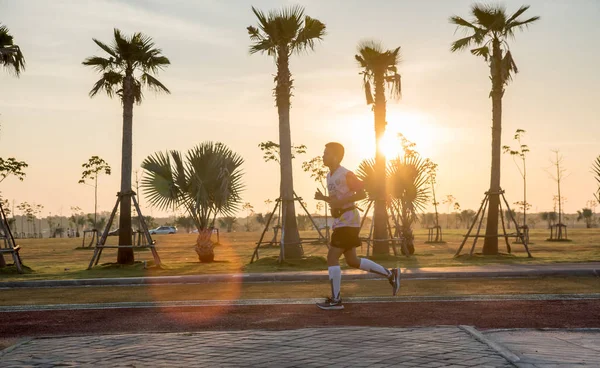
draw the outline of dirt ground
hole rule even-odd
[[[293,329],[311,327],[359,326],[400,327],[450,325],[472,325],[478,328],[567,328],[600,327],[600,299],[583,300],[556,300],[534,301],[519,300],[493,301],[391,302],[367,303],[348,303],[343,311],[321,311],[313,305],[270,305],[224,306],[111,309],[25,312],[6,312],[1,314],[5,322],[0,325],[0,335],[7,339],[29,336],[83,335],[90,334],[156,332],[188,332],[204,330],[277,329]]]

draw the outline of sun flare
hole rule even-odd
[[[401,141],[398,135],[401,133],[410,141],[416,144],[415,150],[425,157],[430,157],[434,152],[434,140],[436,140],[434,124],[428,116],[418,113],[400,112],[392,111],[388,113],[386,132],[380,143],[381,148],[387,159],[394,158],[402,154],[402,148]],[[352,139],[356,142],[361,142],[360,147],[357,153],[361,159],[374,157],[375,153],[375,140],[373,128],[373,114],[361,114],[359,117],[355,118],[352,127]]]

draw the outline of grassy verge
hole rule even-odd
[[[281,282],[277,283],[220,283],[189,285],[163,285],[141,286],[20,289],[1,290],[3,297],[0,301],[0,305],[25,305],[48,304],[82,303],[137,302],[200,300],[274,299],[285,298],[311,298],[325,296],[329,293],[329,285],[325,282]],[[484,295],[521,294],[560,294],[583,293],[600,293],[600,283],[597,277],[543,277],[541,278],[437,280],[406,280],[402,282],[401,296],[435,296]],[[343,282],[341,291],[345,297],[366,296],[389,296],[391,290],[386,280],[360,280]]]
[[[10,270],[0,271],[0,280],[66,279],[110,277],[152,276],[252,272],[265,272],[325,269],[324,258],[328,248],[324,245],[304,245],[306,259],[299,261],[290,261],[282,265],[277,263],[278,247],[261,248],[259,261],[249,265],[256,242],[261,234],[257,232],[222,234],[219,245],[215,248],[216,262],[208,264],[200,263],[194,251],[195,235],[189,234],[163,235],[155,236],[158,252],[163,263],[162,269],[151,267],[145,270],[140,263],[127,267],[110,267],[110,262],[115,262],[117,250],[104,250],[100,263],[106,266],[86,270],[92,255],[93,249],[75,249],[81,246],[81,239],[23,239],[18,241],[22,248],[21,255],[24,262],[31,269],[25,274],[17,274]],[[426,244],[426,231],[416,230],[416,253],[412,258],[388,256],[376,258],[386,267],[398,266],[409,268],[499,264],[544,264],[562,262],[600,261],[600,229],[574,229],[568,232],[573,242],[559,243],[545,241],[548,236],[547,230],[535,229],[531,231],[531,252],[535,258],[527,258],[522,245],[512,244],[513,255],[497,257],[465,257],[453,258],[466,230],[444,229],[444,244]],[[152,261],[151,252],[136,252],[136,261]],[[316,232],[302,232],[302,237],[316,237]],[[359,255],[364,256],[366,252],[366,244],[358,250]],[[472,240],[465,245],[464,253],[468,253]],[[500,251],[507,252],[502,238]],[[482,245],[481,239],[475,251],[480,253]],[[109,244],[116,243],[116,237],[109,237]]]

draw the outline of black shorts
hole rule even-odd
[[[341,227],[333,230],[331,238],[331,246],[334,247],[344,249],[350,249],[362,246],[361,245],[361,241],[359,237],[360,228],[356,227]]]

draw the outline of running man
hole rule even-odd
[[[315,199],[324,201],[329,204],[334,221],[332,227],[331,245],[327,257],[329,277],[331,285],[332,296],[323,303],[317,303],[318,307],[325,310],[339,310],[344,309],[340,293],[341,285],[341,269],[339,265],[339,259],[343,253],[347,264],[352,267],[377,274],[388,279],[393,289],[393,295],[396,295],[400,287],[400,269],[396,268],[389,270],[378,264],[366,258],[358,258],[355,248],[361,246],[361,241],[359,237],[360,225],[360,215],[354,202],[364,199],[366,195],[363,184],[353,172],[340,165],[344,155],[344,147],[339,143],[332,142],[326,144],[323,156],[323,164],[330,170],[327,176],[327,186],[330,196],[325,196],[319,189],[315,194]]]

